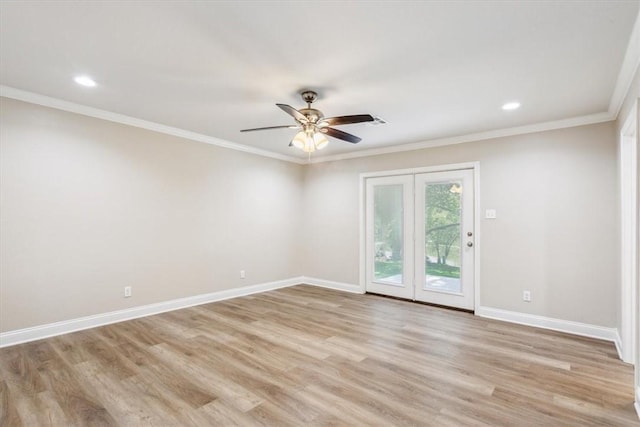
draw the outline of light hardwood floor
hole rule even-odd
[[[618,360],[614,346],[610,343],[479,318],[465,313],[369,295],[356,295],[307,286],[294,287],[185,309],[7,348],[0,350],[0,426],[144,425],[169,426],[186,425],[209,426],[252,425],[301,426],[305,425],[543,426],[640,425],[633,409],[633,368]]]

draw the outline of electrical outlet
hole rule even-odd
[[[127,286],[125,287],[124,288],[124,297],[131,297],[132,295],[132,288],[131,286]]]
[[[523,292],[523,301],[527,302],[531,302],[531,292],[527,290],[526,290],[524,291]]]
[[[240,270],[240,278],[243,279],[246,277],[245,272],[245,270]]]

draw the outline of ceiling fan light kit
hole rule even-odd
[[[328,145],[328,140],[322,133],[310,131],[312,132],[300,131],[294,138],[291,142],[293,146],[300,149],[305,152],[310,153],[316,150],[320,150],[324,148]]]
[[[241,130],[241,132],[286,128],[303,129],[291,140],[290,145],[310,154],[314,151],[324,149],[328,144],[328,140],[325,135],[352,143],[358,143],[362,139],[356,136],[331,127],[332,126],[367,122],[371,122],[375,121],[374,117],[369,114],[354,115],[325,118],[321,111],[311,107],[312,103],[317,100],[317,92],[310,90],[305,90],[300,93],[303,100],[308,106],[298,110],[286,104],[275,104],[282,110],[293,117],[297,121],[296,125],[286,125],[265,127],[248,129]]]

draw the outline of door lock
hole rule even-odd
[[[474,246],[473,245],[473,242],[469,241],[468,243],[467,241],[467,246],[470,247]]]

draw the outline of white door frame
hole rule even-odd
[[[462,163],[403,169],[361,173],[359,177],[360,181],[359,190],[359,229],[360,233],[359,262],[360,271],[359,278],[360,292],[365,294],[366,288],[366,231],[365,210],[366,178],[437,172],[450,171],[464,169],[472,169],[474,176],[474,203],[475,257],[476,260],[473,279],[475,300],[474,303],[474,311],[477,311],[480,306],[480,262],[481,241],[480,218],[480,162],[468,162]]]
[[[637,313],[638,309],[637,274],[638,238],[637,181],[638,177],[637,160],[638,147],[637,140],[637,108],[635,105],[624,123],[620,135],[620,195],[621,217],[621,310],[620,353],[623,361],[637,364]]]

